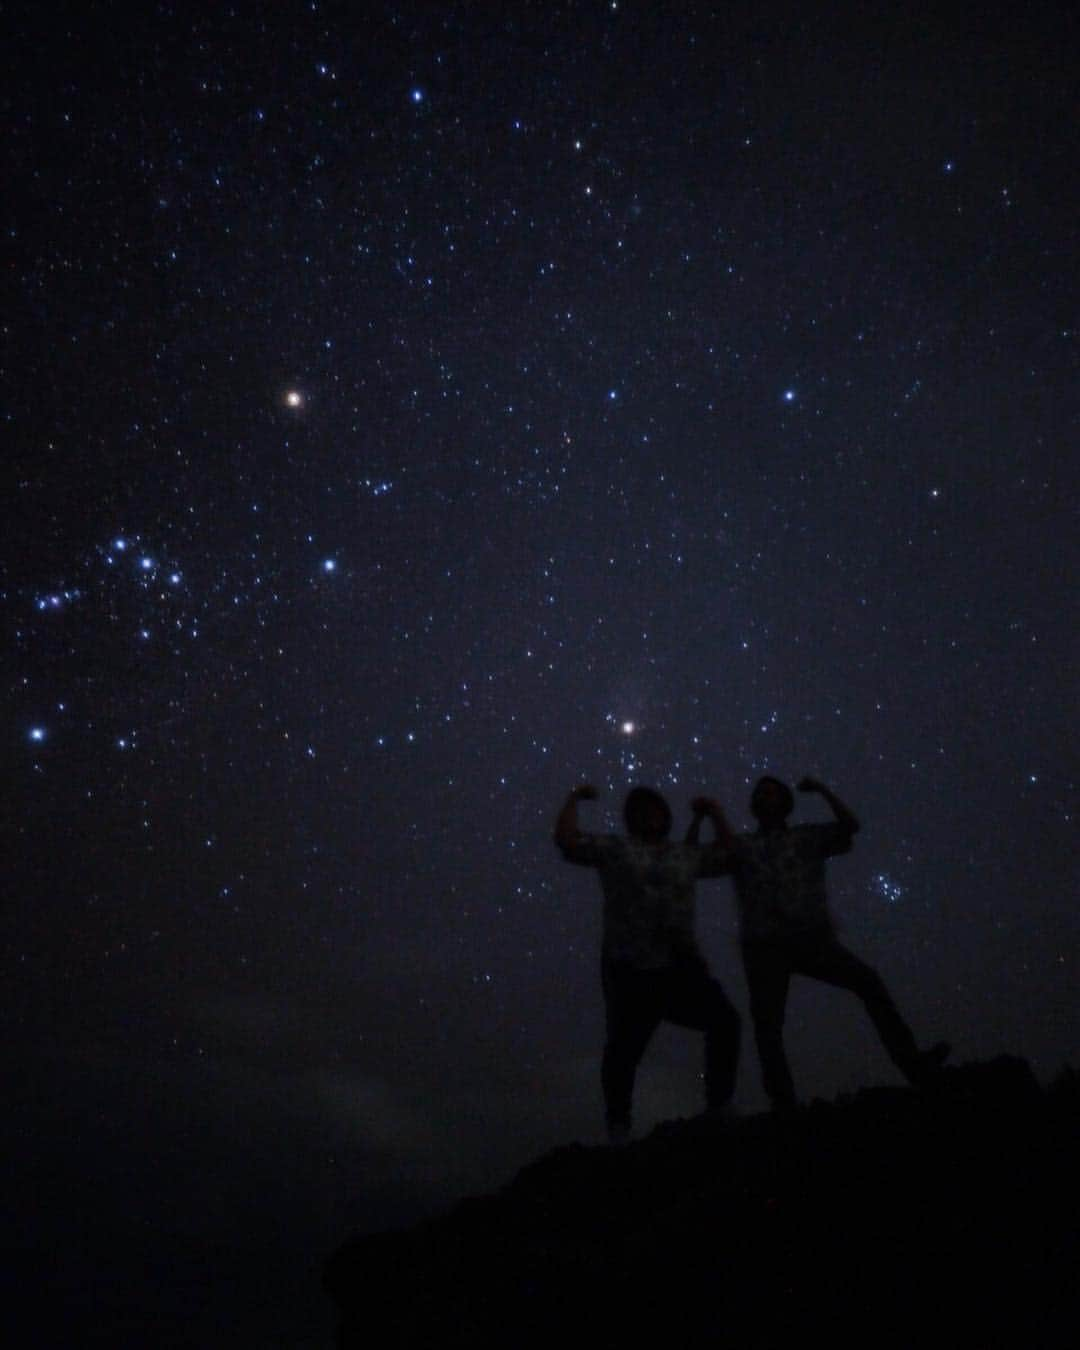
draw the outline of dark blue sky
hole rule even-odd
[[[956,1058],[1025,1054],[1045,1080],[1077,1055],[1075,868],[1076,159],[1072,124],[1077,19],[1060,6],[1013,9],[745,5],[310,5],[14,7],[8,36],[2,593],[7,884],[2,954],[14,1091],[3,1131],[13,1178],[14,1281],[71,1336],[92,1323],[110,1345],[328,1344],[316,1264],[349,1230],[399,1222],[505,1178],[546,1147],[600,1139],[599,887],[551,847],[553,812],[575,781],[602,787],[586,819],[614,828],[627,785],[647,781],[669,794],[681,830],[692,795],[712,792],[744,827],[749,786],[760,772],[824,777],[863,819],[854,853],[831,864],[832,906],[846,940],[880,969],[922,1040],[948,1035]],[[828,1095],[894,1076],[856,1004],[820,986],[795,985],[787,1037],[801,1092]],[[665,1028],[638,1079],[640,1125],[699,1109],[699,1041]],[[699,934],[715,972],[745,1010],[728,882],[699,888]],[[757,1062],[746,1034],[737,1105],[761,1109]]]

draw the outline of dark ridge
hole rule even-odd
[[[787,1119],[763,1115],[714,1123],[703,1118],[661,1125],[648,1138],[621,1148],[563,1147],[527,1166],[502,1192],[462,1202],[446,1215],[410,1230],[351,1239],[326,1263],[325,1284],[340,1311],[340,1347],[508,1346],[539,1335],[571,1337],[575,1346],[679,1345],[786,1346],[819,1338],[829,1345],[1057,1346],[1076,1343],[1078,1262],[1077,1144],[1080,1139],[1080,1075],[1068,1069],[1044,1092],[1023,1059],[1004,1057],[944,1071],[932,1089],[873,1087],[832,1103],[816,1102]]]

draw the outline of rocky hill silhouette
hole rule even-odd
[[[829,1345],[1056,1346],[1077,1343],[1078,1230],[1077,1153],[1080,1140],[1080,1075],[1067,1069],[1044,1091],[1023,1059],[1007,1057],[946,1070],[931,1090],[883,1086],[803,1108],[789,1119],[762,1115],[715,1123],[704,1118],[663,1124],[644,1140],[619,1148],[567,1146],[540,1158],[497,1194],[461,1202],[450,1213],[406,1231],[353,1238],[325,1266],[325,1285],[340,1310],[340,1348],[503,1346],[559,1336],[581,1346],[788,1346],[820,1340]]]

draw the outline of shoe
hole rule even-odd
[[[933,1081],[940,1073],[951,1052],[951,1045],[947,1042],[942,1041],[925,1050],[918,1053],[911,1070],[907,1075],[912,1085],[923,1086]]]
[[[631,1123],[628,1119],[624,1120],[609,1120],[607,1122],[607,1132],[609,1144],[614,1147],[619,1147],[628,1143],[631,1136]]]

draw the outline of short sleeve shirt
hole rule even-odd
[[[582,834],[564,854],[569,861],[598,868],[604,899],[603,960],[644,970],[662,969],[688,961],[701,961],[694,934],[695,908],[695,880],[700,876],[715,876],[726,870],[727,856],[715,847],[672,842],[654,844],[624,836]]]
[[[852,830],[838,822],[820,824],[808,824],[741,835],[731,856],[731,867],[739,910],[741,938],[745,941],[777,940],[815,930],[832,931],[827,907],[824,864],[827,857],[850,851]]]

